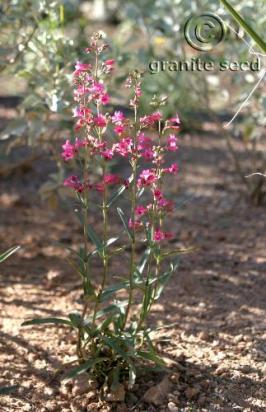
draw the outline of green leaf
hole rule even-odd
[[[139,273],[142,274],[143,274],[143,272],[148,261],[151,251],[151,250],[149,247],[148,250],[147,248],[143,254],[143,256],[138,266],[137,267]]]
[[[2,254],[0,256],[0,263],[2,263],[4,261],[10,256],[18,250],[20,249],[20,246],[17,246],[13,247],[8,250]]]
[[[123,308],[127,305],[127,301],[120,301],[116,303],[113,303],[110,305],[101,310],[96,313],[96,319],[100,318],[105,315],[108,314],[110,314],[121,313]],[[92,319],[92,315],[87,319]]]
[[[262,38],[255,31],[238,13],[227,1],[228,0],[221,0],[222,3],[232,16],[238,23],[250,36],[255,42],[262,50],[264,52],[266,52],[266,44]]]
[[[154,293],[154,300],[158,300],[161,295],[162,291],[163,291],[166,284],[169,280],[171,277],[173,272],[172,271],[168,271],[158,279],[158,282],[157,287]]]
[[[16,385],[11,385],[13,386],[1,387],[0,388],[0,396],[5,395],[11,394],[11,393],[15,392],[18,388],[20,386]]]
[[[119,238],[120,237],[114,237],[109,239],[108,239],[106,243],[106,247],[110,246],[111,245],[116,242]]]
[[[138,351],[137,354],[144,359],[147,360],[154,362],[156,365],[160,366],[165,367],[165,362],[155,353],[151,351],[148,352],[144,351]]]
[[[72,322],[66,319],[56,318],[40,318],[38,319],[33,319],[22,323],[22,326],[38,325],[47,324],[61,324],[73,327]]]
[[[89,369],[93,368],[95,365],[96,364],[101,362],[107,359],[106,357],[100,357],[102,358],[92,359],[91,359],[76,367],[71,369],[64,377],[63,379],[70,379],[78,375],[79,374],[86,372]]]
[[[142,309],[142,313],[141,315],[142,319],[145,319],[147,315],[148,311],[148,309],[150,306],[151,301],[152,297],[152,290],[153,292],[152,286],[148,285],[145,290],[145,292]]]
[[[108,346],[112,349],[113,349],[115,353],[119,355],[124,359],[125,359],[129,358],[130,354],[129,352],[126,352],[119,346],[120,342],[116,339],[113,337],[103,337],[103,340],[106,344]]]
[[[107,317],[104,321],[97,326],[96,330],[99,331],[105,331],[109,326],[112,322],[114,318],[114,317],[112,314],[111,316]]]
[[[103,302],[109,298],[116,292],[120,290],[127,289],[128,289],[129,286],[129,282],[127,281],[123,282],[121,282],[110,286],[104,289],[102,293],[101,294],[101,302]]]
[[[17,119],[10,121],[7,127],[1,132],[0,136],[0,140],[6,140],[12,136],[22,136],[25,131],[26,131],[27,127],[27,123],[24,118],[20,118],[18,119]]]
[[[122,185],[113,196],[112,196],[107,205],[108,208],[116,201],[121,194],[125,191],[126,187],[125,185]]]
[[[176,249],[171,251],[165,252],[162,253],[161,256],[164,257],[177,255],[189,253],[194,251],[198,249],[195,247],[189,247],[191,248],[180,249]]]
[[[130,230],[126,221],[124,213],[121,209],[122,208],[117,208],[117,211],[121,220],[128,235],[130,240],[132,240],[132,236]]]
[[[89,225],[88,228],[88,235],[90,239],[96,247],[97,251],[98,251],[99,255],[102,255],[103,251],[103,245],[97,234],[96,234],[91,225]]]
[[[120,367],[119,365],[115,367],[114,367],[111,372],[109,376],[110,376],[111,386],[111,390],[114,391],[117,389],[120,379]]]
[[[82,326],[82,319],[80,314],[78,313],[71,313],[69,314],[69,318],[71,322],[71,323],[74,327],[78,328]]]

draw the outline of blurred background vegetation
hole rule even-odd
[[[224,129],[223,124],[229,121],[258,81],[260,73],[251,71],[173,72],[166,71],[155,74],[149,73],[148,64],[154,60],[176,60],[181,61],[198,58],[216,63],[222,60],[237,61],[251,61],[256,57],[253,52],[260,52],[255,45],[252,53],[246,42],[253,43],[236,24],[218,0],[137,0],[133,1],[109,0],[80,1],[76,0],[39,0],[3,0],[1,4],[0,61],[1,82],[0,105],[1,130],[0,139],[1,160],[0,175],[4,176],[48,152],[53,156],[58,166],[57,172],[50,176],[40,190],[43,197],[48,198],[61,187],[64,176],[58,150],[60,139],[72,136],[72,98],[71,75],[76,60],[84,60],[83,50],[91,33],[101,29],[107,34],[111,47],[110,52],[117,62],[118,67],[111,86],[115,107],[125,106],[126,96],[122,84],[128,72],[137,69],[145,71],[143,110],[150,111],[148,103],[155,94],[167,95],[166,116],[179,112],[183,120],[183,130],[196,130],[201,134],[211,123],[219,132],[220,138],[225,140],[237,173],[249,198],[256,204],[262,203],[264,179],[259,176],[251,180],[244,177],[255,171],[266,172],[266,157],[261,143],[265,128],[266,95],[263,91],[264,81],[258,87],[250,100],[229,128]],[[199,52],[191,48],[184,39],[184,24],[192,14],[199,15],[205,11],[215,12],[234,29],[228,31],[223,42],[210,52]],[[233,1],[229,2],[262,36],[266,26],[266,0]],[[28,147],[27,156],[10,162],[10,156],[16,147]],[[240,143],[247,155],[242,163],[237,151]],[[263,65],[266,57],[260,56]]]

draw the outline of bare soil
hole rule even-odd
[[[81,294],[80,281],[67,263],[68,252],[55,243],[59,241],[68,246],[75,246],[81,241],[78,223],[70,210],[63,207],[51,209],[48,204],[40,200],[38,190],[56,166],[46,158],[33,162],[32,167],[15,173],[1,181],[0,206],[1,217],[0,228],[1,251],[15,245],[21,245],[21,250],[1,265],[0,280],[1,293],[0,298],[1,317],[0,334],[0,386],[19,385],[12,394],[0,397],[0,411],[109,411],[168,411],[176,407],[178,411],[266,411],[266,301],[265,296],[266,256],[265,205],[255,208],[244,199],[223,139],[213,133],[200,134],[183,134],[180,144],[180,177],[176,187],[170,187],[180,205],[172,218],[171,227],[177,234],[177,245],[184,247],[194,246],[195,250],[183,256],[181,263],[151,315],[150,325],[160,327],[156,334],[157,348],[161,355],[168,358],[172,385],[162,404],[157,406],[144,402],[143,396],[147,390],[160,382],[165,375],[155,373],[140,377],[132,395],[126,396],[126,402],[109,405],[96,403],[92,393],[90,401],[87,394],[74,396],[70,388],[63,391],[55,372],[73,357],[75,350],[75,337],[63,327],[21,327],[22,321],[34,317],[62,316],[81,307]]]

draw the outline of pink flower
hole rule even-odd
[[[159,241],[163,240],[165,239],[164,232],[163,233],[160,229],[156,229],[154,233],[153,240],[158,242]]]
[[[107,60],[102,64],[104,65],[106,69],[105,71],[108,73],[110,73],[113,69],[115,67],[113,67],[115,63],[115,60],[113,59],[109,59]]]
[[[164,232],[164,238],[168,240],[175,238],[174,237],[174,233],[170,232]]]
[[[106,160],[110,160],[112,159],[114,154],[112,149],[107,149],[105,150],[100,153],[102,157]]]
[[[91,113],[91,109],[81,106],[77,107],[76,106],[73,110],[73,117],[76,117],[85,118],[89,116],[90,118]]]
[[[94,186],[96,190],[100,192],[104,192],[105,188],[105,184],[102,182],[100,183],[95,184],[95,186]]]
[[[68,139],[62,147],[63,148],[62,157],[65,161],[68,161],[75,157],[76,150],[74,145],[70,143],[70,140]]]
[[[166,173],[174,174],[177,174],[178,170],[178,165],[175,163],[173,163],[170,167],[166,168],[165,168],[162,170]]]
[[[152,144],[152,142],[151,138],[147,137],[144,133],[140,133],[137,138],[138,144],[138,150],[143,150],[151,148]]]
[[[113,66],[115,64],[115,60],[113,59],[109,59],[107,60],[103,63],[107,66]]]
[[[113,174],[108,174],[110,175],[105,175],[104,178],[104,183],[109,184],[119,184],[121,182],[121,178],[117,175]]]
[[[153,169],[147,169],[142,171],[139,178],[137,183],[138,187],[143,187],[148,186],[156,182],[157,181],[157,177]]]
[[[137,206],[135,210],[136,215],[140,216],[140,217],[144,215],[147,211],[147,208],[143,206]]]
[[[142,126],[150,126],[154,124],[157,121],[161,120],[162,116],[160,112],[158,111],[149,115],[143,116],[145,117],[140,118],[140,122]]]
[[[121,135],[125,130],[125,126],[121,124],[117,124],[114,128],[114,132],[119,135]]]
[[[154,157],[154,152],[150,149],[146,149],[148,150],[144,150],[142,153],[143,158],[146,160],[152,160]]]
[[[103,94],[104,92],[104,87],[103,83],[97,82],[93,82],[93,84],[91,88],[89,90],[91,93],[96,94]]]
[[[170,120],[170,122],[174,123],[179,126],[180,126],[181,122],[178,114],[176,114],[176,116],[172,118],[168,119]]]
[[[178,149],[177,144],[177,138],[174,134],[170,134],[168,137],[167,142],[167,150],[170,151],[176,151]]]
[[[83,72],[87,71],[91,69],[91,65],[89,64],[85,64],[78,61],[77,61],[75,65],[75,67],[74,76],[78,76],[81,72]]]
[[[75,100],[79,100],[80,98],[81,97],[88,93],[89,91],[89,89],[84,85],[79,85],[74,91],[74,98]]]
[[[133,143],[131,138],[122,138],[119,143],[114,144],[113,147],[114,152],[118,153],[119,154],[123,157],[127,157],[132,151],[132,149]]]
[[[131,218],[130,218],[128,222],[128,225],[130,229],[136,228],[134,229],[136,230],[141,229],[143,225],[142,222],[138,221],[140,220],[136,220],[133,222]]]
[[[161,209],[163,209],[168,212],[172,212],[174,207],[174,202],[166,199],[165,198],[161,198],[160,200],[159,198],[158,204]]]
[[[74,147],[76,152],[81,148],[85,147],[87,144],[88,143],[84,140],[82,140],[78,138],[76,138],[75,141]]]
[[[77,176],[73,175],[64,180],[64,186],[72,188],[76,191],[80,193],[82,193],[84,191],[85,187],[86,186],[82,184]]]
[[[100,115],[94,117],[94,124],[99,127],[103,128],[106,127],[107,123],[105,116],[101,114],[98,114]]]
[[[123,121],[125,118],[124,114],[120,111],[115,111],[112,117],[112,119],[111,117],[113,123],[118,123],[123,122]]]
[[[167,129],[174,129],[178,130],[180,128],[181,122],[179,117],[177,113],[176,116],[177,117],[170,118],[166,127],[164,128]],[[170,121],[170,125],[169,123]]]
[[[108,104],[110,102],[110,98],[108,94],[106,93],[104,93],[101,97],[101,103],[104,105]]]
[[[163,197],[162,193],[160,189],[156,188],[157,189],[154,189],[153,193],[155,198],[158,200],[162,199]]]
[[[173,238],[174,236],[175,235],[171,232],[164,232],[159,229],[156,229],[154,233],[153,240],[157,242],[164,240],[168,240]]]

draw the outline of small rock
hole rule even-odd
[[[167,406],[169,411],[170,412],[179,412],[179,408],[174,404],[176,403],[170,402],[169,402]]]
[[[218,374],[218,376],[226,374],[228,372],[228,368],[223,365],[219,365],[216,369],[215,372],[217,376]]]
[[[86,374],[82,374],[77,378],[75,379],[72,391],[73,396],[76,396],[81,395],[89,391],[89,386],[88,375]]]
[[[162,361],[163,360],[167,367],[171,368],[172,367],[176,366],[177,362],[174,360],[170,358],[165,356],[161,356]]]
[[[125,403],[120,403],[122,404],[118,404],[117,407],[116,412],[128,412],[128,409]]]
[[[180,374],[178,373],[174,373],[170,375],[170,379],[172,383],[176,383],[175,384],[179,382],[180,376]]]
[[[151,403],[155,405],[156,406],[162,405],[166,397],[171,390],[173,385],[170,381],[167,376],[160,382],[160,383],[148,389],[144,395],[143,400],[147,403]]]
[[[72,390],[72,386],[73,386],[71,382],[66,382],[65,384],[65,381],[62,385],[61,383],[60,392],[64,397],[67,397],[71,394]]]
[[[75,399],[71,402],[70,406],[71,412],[85,412],[86,410],[86,409],[82,404],[79,399]]]
[[[55,394],[56,392],[54,388],[49,387],[45,387],[44,390],[44,394],[48,396],[51,396]]]
[[[199,389],[195,387],[191,387],[186,389],[185,394],[187,398],[188,399],[190,400],[196,398],[199,392]]]
[[[233,342],[236,343],[238,343],[244,340],[242,339],[244,338],[242,334],[239,335],[237,335],[233,338]]]
[[[205,395],[200,395],[200,396],[197,402],[199,402],[197,403],[201,406],[205,405],[207,399]]]
[[[56,401],[48,401],[45,406],[46,406],[46,408],[49,412],[53,412],[58,411],[57,405]]]
[[[205,341],[209,341],[210,340],[210,336],[208,332],[206,331],[201,331],[198,336],[201,340]]]
[[[248,373],[252,372],[252,368],[248,365],[242,365],[244,366],[240,367],[240,370],[245,374],[250,374]]]
[[[98,411],[98,403],[94,402],[95,403],[90,403],[87,407],[87,412],[94,412]]]
[[[95,391],[90,391],[86,394],[86,398],[88,401],[95,400],[96,396],[97,396]]]
[[[125,398],[125,389],[123,384],[118,384],[115,390],[114,390],[106,395],[106,400],[112,402],[123,402]]]

